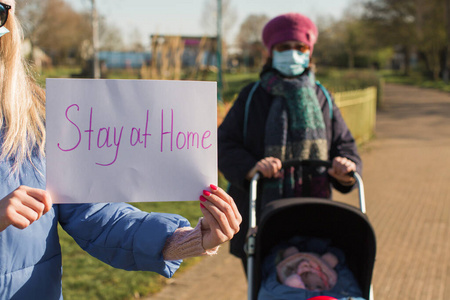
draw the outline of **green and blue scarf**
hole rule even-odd
[[[315,77],[312,71],[306,71],[300,76],[293,78],[282,77],[279,73],[273,70],[269,70],[261,74],[261,87],[274,97],[267,119],[265,131],[265,157],[276,157],[283,161],[296,159],[301,160],[311,159],[318,160],[328,160],[328,150],[325,125],[321,108],[315,90]],[[296,172],[292,169],[284,170],[282,178],[274,179],[265,179],[262,195],[264,203],[281,198],[301,196],[302,188],[301,175],[302,171],[300,167]],[[330,193],[326,172],[322,171],[316,179],[311,189],[311,196],[328,197]]]

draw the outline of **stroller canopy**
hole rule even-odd
[[[376,241],[374,231],[366,215],[353,206],[339,202],[316,198],[288,198],[274,201],[268,204],[265,208],[258,223],[258,229],[256,237],[255,256],[255,266],[253,270],[254,280],[252,284],[255,291],[259,290],[261,282],[261,265],[263,260],[270,252],[272,248],[294,236],[306,236],[329,239],[333,245],[344,252],[348,266],[356,278],[365,298],[369,299],[371,283],[376,251]]]

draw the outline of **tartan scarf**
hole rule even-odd
[[[296,159],[303,160],[307,159],[328,160],[328,151],[325,125],[320,105],[315,90],[315,77],[312,71],[306,71],[300,76],[293,78],[285,78],[272,69],[261,73],[261,87],[274,97],[267,119],[265,130],[265,158],[270,156],[278,158],[282,161]],[[270,179],[265,179],[262,195],[263,204],[276,199],[297,196],[301,196],[302,188],[301,175],[303,170],[299,168],[296,173],[293,169],[284,170],[282,178]],[[311,189],[312,196],[329,197],[329,186],[326,171],[321,170],[321,174],[315,174],[316,180]]]

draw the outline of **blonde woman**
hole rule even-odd
[[[22,32],[14,13],[15,5],[14,0],[5,0],[0,5],[0,115],[0,146],[0,299],[62,299],[61,282],[61,252],[57,231],[58,222],[74,238],[81,247],[92,255],[114,267],[130,270],[150,270],[170,278],[179,266],[183,257],[214,254],[220,244],[231,239],[238,230],[241,218],[232,198],[221,189],[213,185],[200,196],[200,207],[204,216],[195,228],[190,228],[187,220],[178,215],[143,212],[125,203],[106,204],[52,205],[52,199],[45,190],[45,93],[28,74],[20,54]]]

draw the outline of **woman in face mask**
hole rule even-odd
[[[318,33],[316,26],[309,18],[298,13],[288,13],[274,18],[265,25],[262,35],[263,41],[270,55],[260,75],[260,80],[247,86],[243,89],[218,130],[219,151],[219,169],[230,183],[229,192],[235,200],[244,219],[240,231],[231,242],[231,252],[242,259],[245,267],[246,258],[243,248],[248,226],[248,213],[249,181],[258,171],[263,175],[262,188],[259,197],[263,203],[282,198],[302,196],[302,185],[300,171],[285,170],[281,171],[283,160],[327,160],[332,162],[332,168],[316,175],[312,184],[310,196],[327,198],[331,197],[331,185],[341,192],[349,192],[356,181],[348,173],[354,170],[361,174],[361,162],[354,140],[333,100],[325,88],[316,82],[310,63]]]

